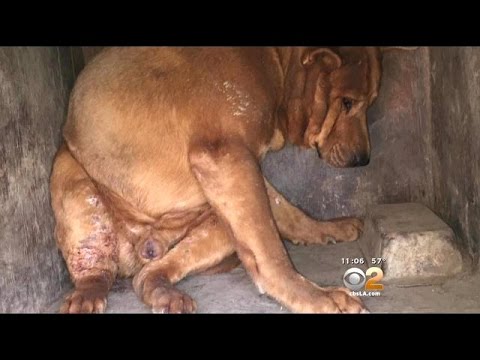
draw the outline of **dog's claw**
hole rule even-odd
[[[327,237],[327,244],[335,244],[338,242],[332,237]]]

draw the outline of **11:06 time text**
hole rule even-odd
[[[342,264],[345,265],[357,265],[366,264],[366,262],[365,258],[341,258]],[[381,265],[384,261],[385,263],[385,259],[379,258],[371,258],[371,264],[374,265]]]

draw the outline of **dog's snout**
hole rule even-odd
[[[369,164],[370,158],[369,154],[365,152],[363,153],[355,154],[352,158],[352,160],[350,164],[350,166],[354,167],[365,166]]]
[[[370,158],[370,151],[349,151],[349,149],[337,144],[327,151],[324,155],[319,147],[317,151],[320,157],[325,159],[330,166],[341,168],[356,167],[365,166],[369,164]]]

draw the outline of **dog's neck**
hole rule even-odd
[[[285,137],[290,143],[301,146],[307,146],[304,140],[304,136],[308,123],[305,104],[305,98],[306,72],[301,62],[301,56],[306,48],[304,47],[279,47],[275,49],[279,62],[280,70],[282,73],[283,85],[283,98],[280,107],[280,111],[283,115],[284,120],[280,120],[279,127]]]

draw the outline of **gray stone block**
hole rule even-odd
[[[383,259],[381,268],[384,272],[383,282],[404,285],[414,285],[437,284],[462,271],[462,257],[460,252],[457,248],[455,235],[451,228],[429,209],[423,205],[416,203],[404,203],[400,204],[383,204],[370,207],[365,220],[365,228],[363,236],[359,240],[360,247],[370,266],[379,266],[371,263],[373,257]]]

